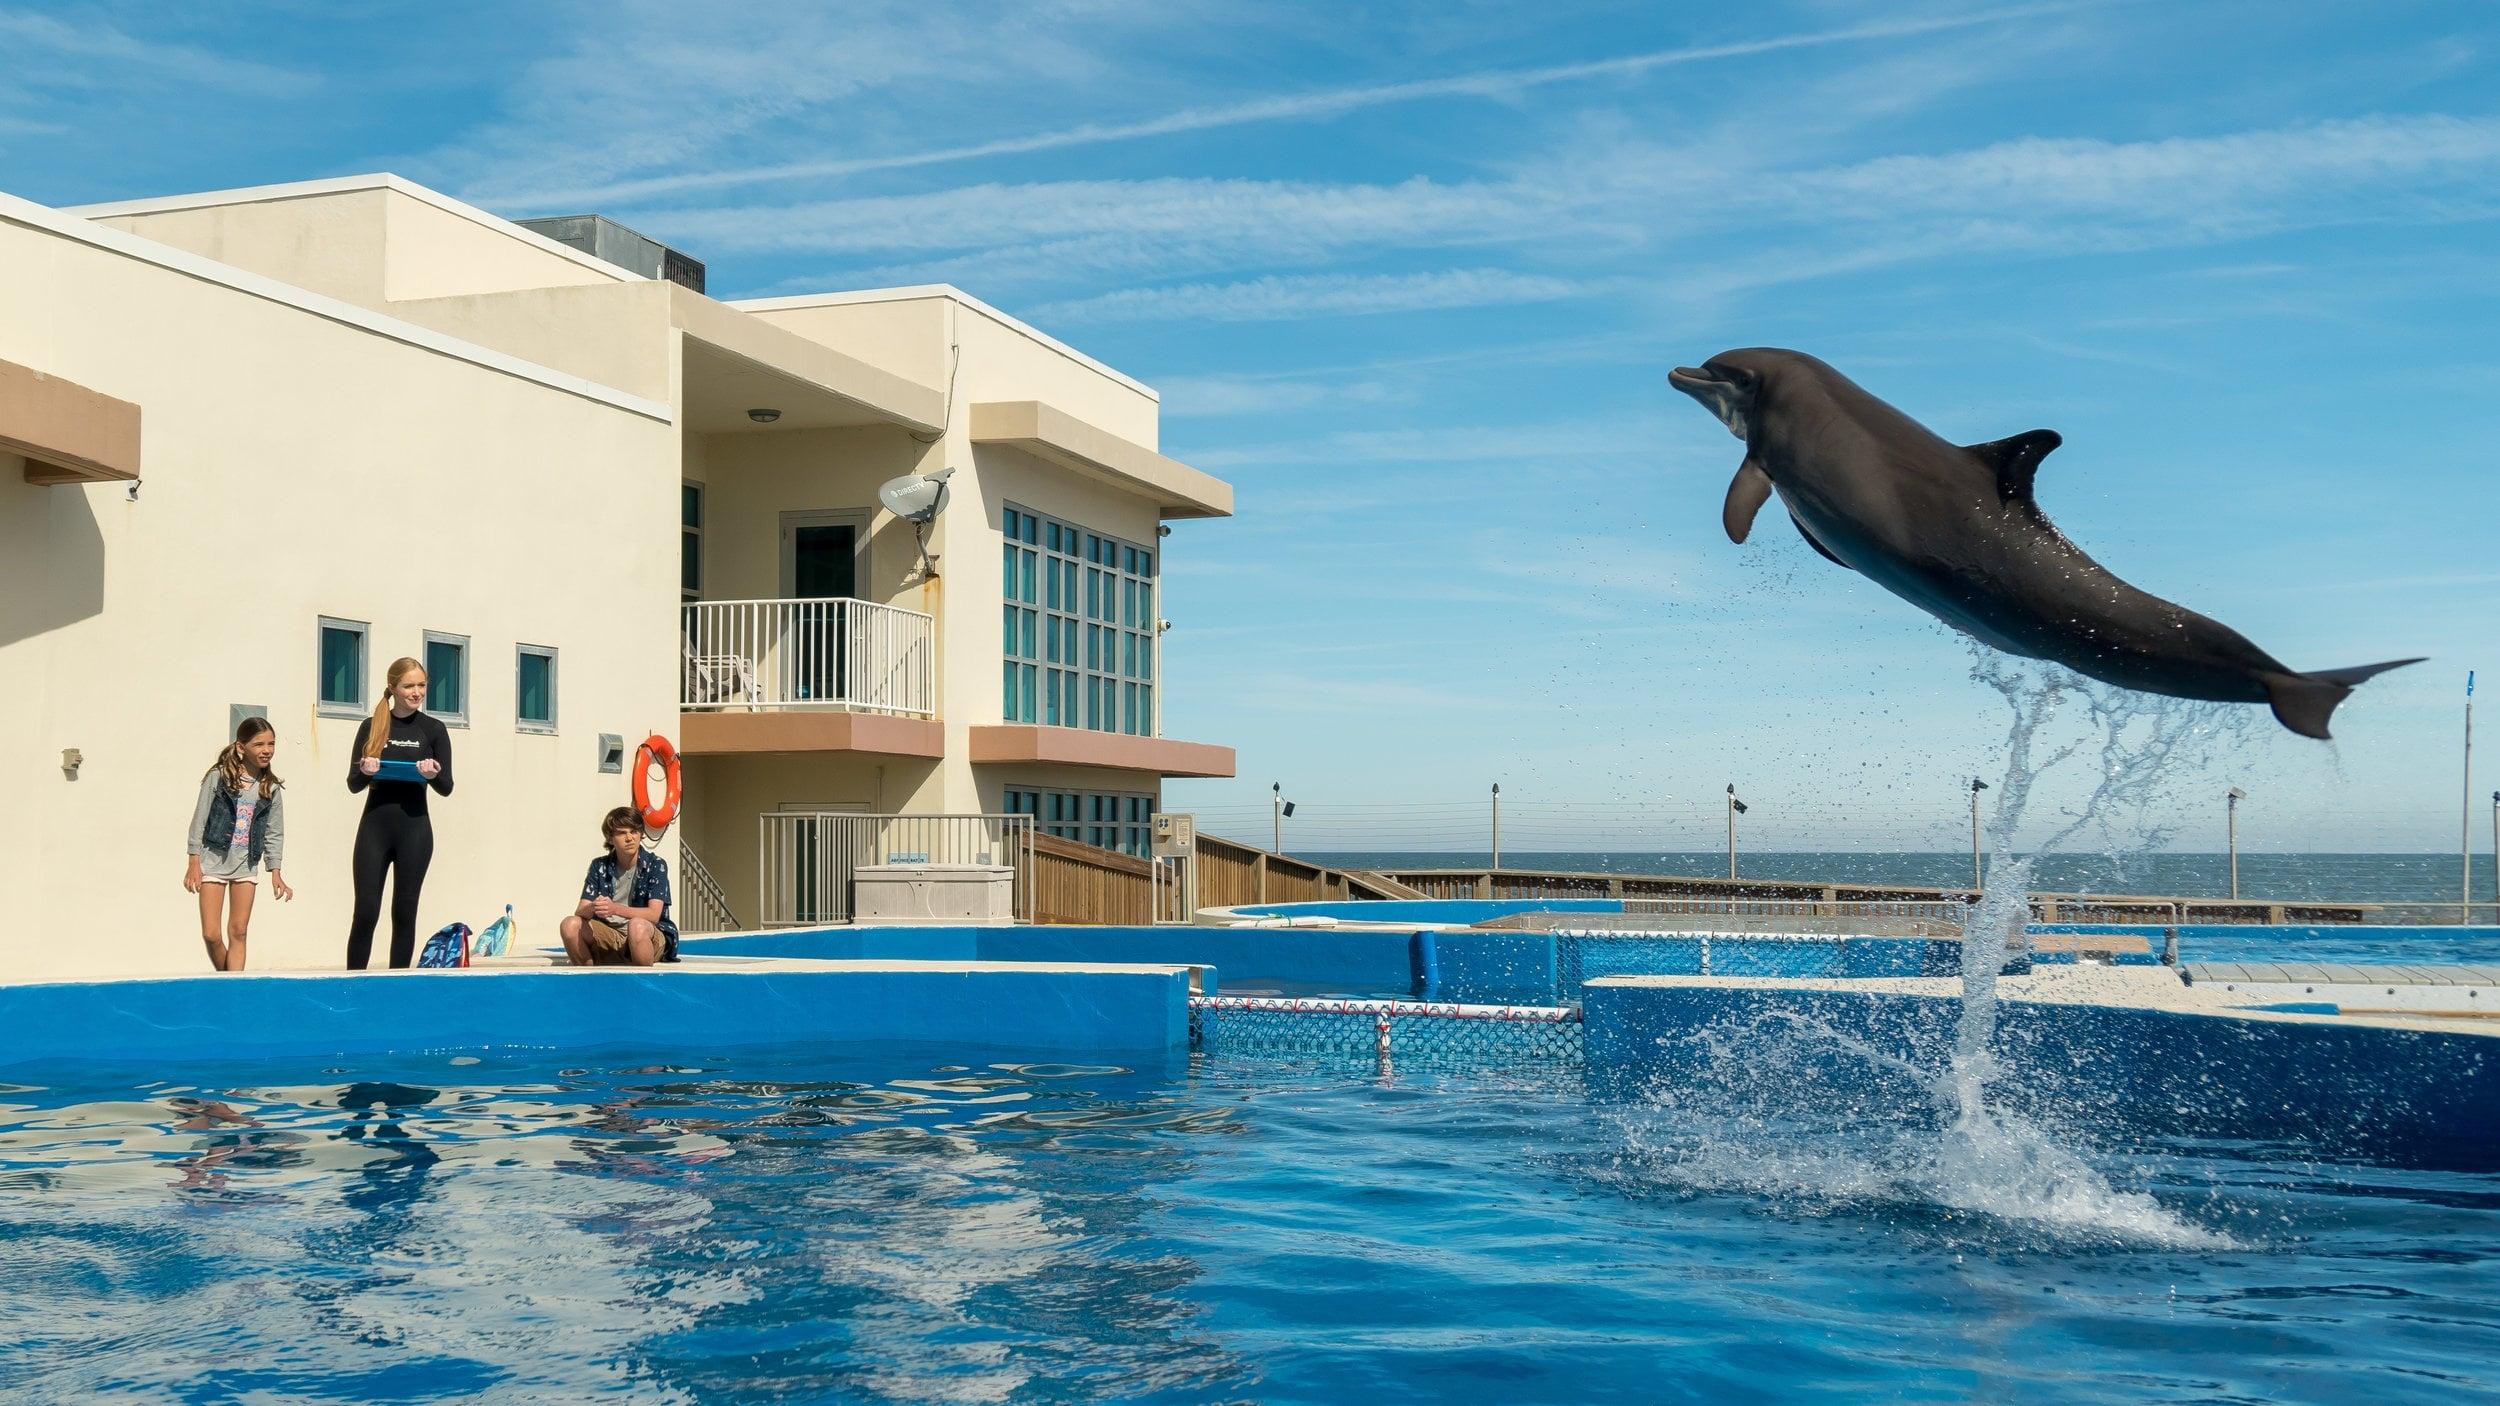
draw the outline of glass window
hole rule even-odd
[[[681,487],[681,598],[691,600],[700,597],[702,581],[703,485],[684,482]]]
[[[1145,689],[1123,694],[1123,683],[1153,678],[1154,555],[1152,551],[1010,506],[1001,518],[1006,532],[1004,599],[1028,609],[1007,611],[1003,649],[1007,658],[1036,665],[1040,675],[1030,689],[1020,680],[1010,688],[1008,720],[1152,735],[1152,708]]]
[[[429,631],[424,634],[422,661],[428,678],[425,710],[451,724],[464,726],[468,723],[466,666],[469,641],[467,637]]]
[[[553,647],[518,645],[516,669],[516,722],[518,731],[552,733],[556,731],[556,668],[557,652]]]
[[[367,624],[360,622],[321,617],[318,624],[318,674],[317,711],[327,716],[366,716],[374,700],[367,693]]]

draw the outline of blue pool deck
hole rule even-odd
[[[674,968],[573,970],[536,951],[464,971],[291,973],[0,984],[0,1066],[674,1046],[702,1052],[791,1044],[910,1042],[1013,1055],[1166,1068],[1201,1050],[1390,1062],[1432,1057],[1489,1067],[1533,1061],[1580,1064],[1598,1096],[1699,1078],[1763,1032],[1822,1031],[1834,1051],[1879,1049],[1932,1063],[1959,1010],[1958,941],[1877,935],[1479,929],[1462,925],[1542,905],[1361,904],[1371,922],[1325,926],[828,928],[692,937]],[[2009,964],[1998,1040],[2009,1090],[2231,1137],[2313,1137],[2331,1146],[2420,1151],[2500,1166],[2500,963],[2079,962],[2065,955]],[[2493,935],[2445,930],[2466,951]]]

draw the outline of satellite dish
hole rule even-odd
[[[878,490],[879,501],[891,512],[922,527],[931,522],[945,503],[946,484],[956,471],[949,467],[927,475],[905,475],[889,481]]]

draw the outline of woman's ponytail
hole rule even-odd
[[[389,738],[392,699],[397,688],[410,673],[423,671],[421,662],[413,657],[402,657],[392,663],[386,673],[386,688],[372,715],[362,756],[379,759]]]

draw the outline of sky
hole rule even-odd
[[[2298,669],[2431,656],[2363,687],[2317,744],[2243,707],[2167,715],[2192,731],[2159,768],[2132,842],[2218,850],[2226,787],[2245,788],[2239,833],[2250,850],[2455,850],[2464,675],[2500,659],[2500,6],[2468,3],[1674,4],[1208,4],[1155,0],[988,5],[312,4],[9,6],[0,8],[0,189],[55,205],[387,170],[513,217],[600,211],[705,260],[715,297],[951,282],[1159,389],[1164,451],[1236,485],[1236,518],[1176,524],[1166,546],[1165,733],[1238,748],[1237,780],[1172,783],[1165,802],[1245,839],[1266,831],[1271,782],[1297,803],[1291,848],[1480,848],[1491,785],[1502,785],[1506,849],[1707,849],[1722,842],[1725,785],[1740,787],[1748,848],[1952,849],[1967,842],[1967,779],[2004,777],[2008,712],[1959,636],[1812,552],[1771,512],[1746,546],[1725,541],[1718,510],[1742,448],[1664,377],[1730,346],[1802,348],[1961,443],[2051,426],[2066,437],[2037,480],[2047,514],[2121,577],[2229,623]],[[2061,827],[2105,773],[2090,744],[2042,779],[2022,841]],[[2487,847],[2500,744],[2494,716],[2470,811]],[[2051,725],[2090,741],[2074,705]]]

